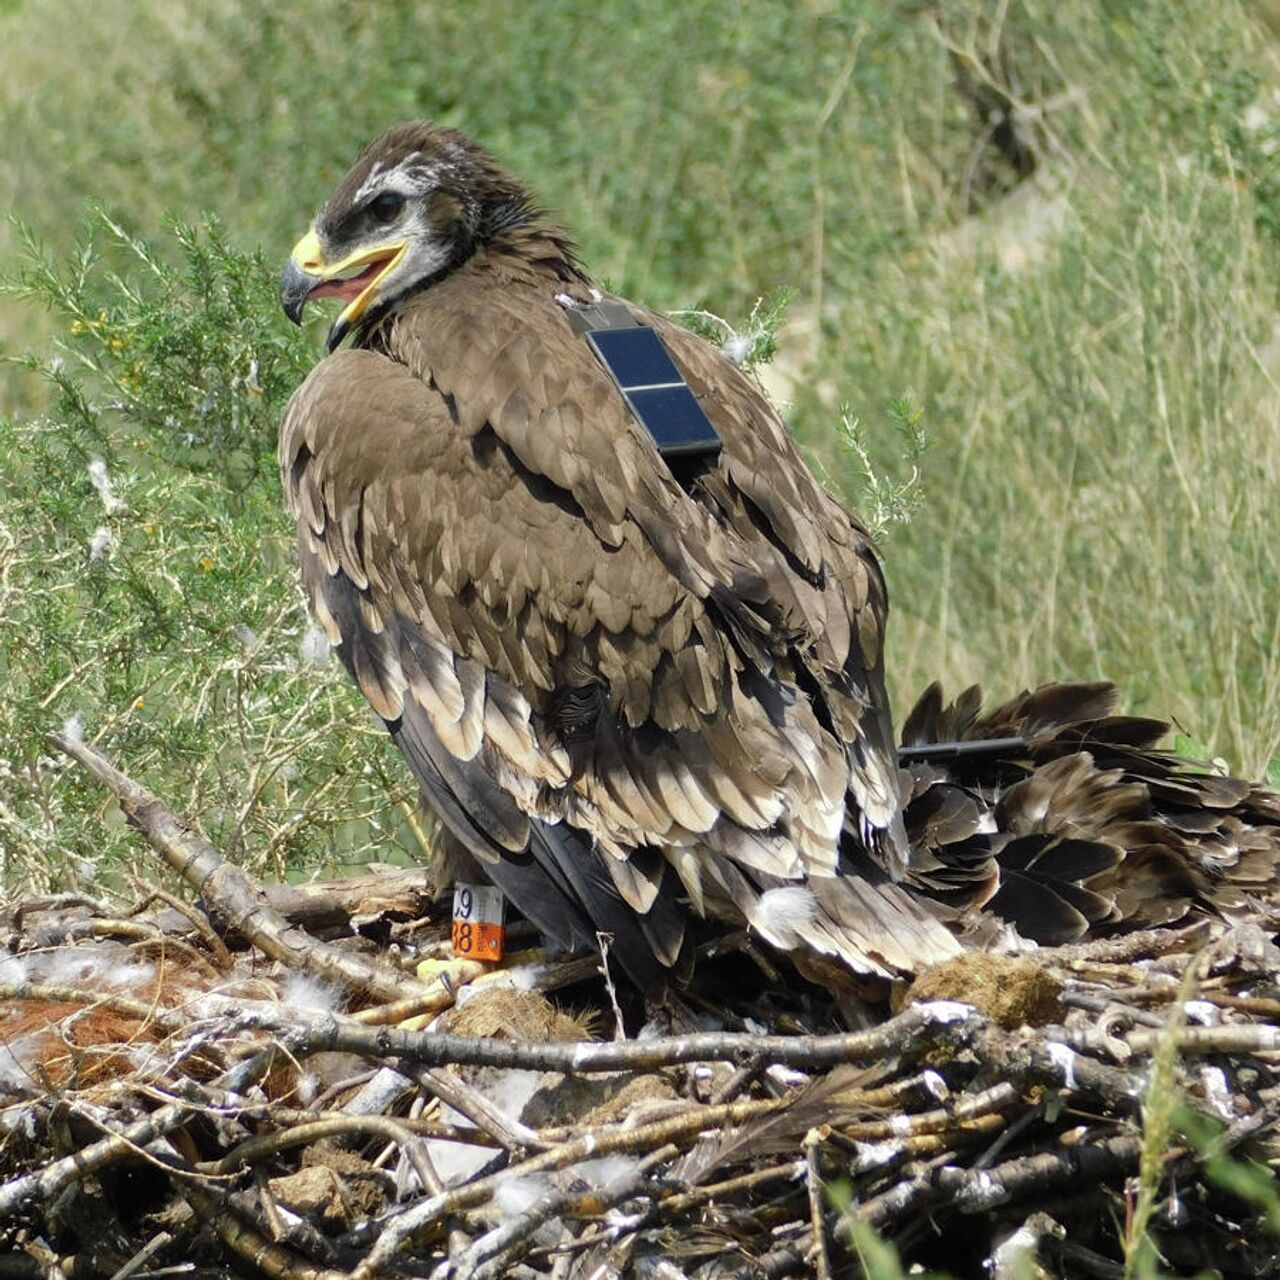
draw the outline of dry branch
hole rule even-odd
[[[400,1058],[435,1067],[450,1064],[585,1074],[658,1069],[688,1063],[723,1061],[740,1065],[775,1064],[815,1071],[843,1064],[869,1064],[964,1043],[980,1024],[972,1008],[948,1001],[915,1005],[873,1030],[824,1036],[747,1034],[720,1032],[622,1042],[565,1044],[527,1043],[385,1028],[365,1029],[348,1019],[328,1016],[307,1020],[286,1010],[248,1014],[254,1025],[289,1034],[289,1043],[296,1052],[341,1051],[371,1056]]]
[[[115,768],[105,756],[86,744],[55,733],[49,737],[54,746],[77,761],[112,793],[127,818],[166,862],[190,884],[218,917],[265,954],[292,969],[311,973],[342,989],[358,991],[383,1001],[428,994],[427,987],[385,965],[375,964],[322,943],[289,924],[265,902],[259,886],[240,869],[227,862],[210,843],[175,816],[156,796]]]

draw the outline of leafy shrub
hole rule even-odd
[[[312,360],[311,347],[280,316],[272,265],[231,249],[217,224],[172,227],[180,259],[173,267],[100,213],[82,250],[61,270],[28,238],[28,263],[15,287],[51,307],[63,329],[53,359],[23,362],[51,386],[51,404],[43,415],[0,420],[0,450],[9,462],[0,478],[0,610],[6,621],[0,656],[7,694],[0,704],[0,833],[6,886],[81,886],[130,864],[132,844],[96,789],[47,753],[43,734],[64,721],[108,748],[130,771],[201,822],[212,840],[243,862],[271,875],[417,851],[410,790],[364,707],[311,625],[296,580],[293,527],[282,507],[274,461],[276,426],[283,403]],[[104,270],[98,246],[131,269]]]

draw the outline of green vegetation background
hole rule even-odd
[[[616,289],[666,308],[704,307],[743,322],[760,296],[785,285],[797,293],[770,378],[816,467],[853,500],[876,503],[903,481],[901,396],[909,392],[933,440],[920,474],[924,502],[885,544],[893,605],[889,670],[899,711],[930,680],[981,681],[994,696],[1053,677],[1114,678],[1129,709],[1176,716],[1184,733],[1251,774],[1269,769],[1280,744],[1279,261],[1280,64],[1269,5],[1158,0],[983,0],[767,3],[436,3],[162,4],[155,0],[0,3],[0,182],[26,228],[0,232],[0,260],[36,301],[11,295],[0,313],[0,723],[0,837],[4,889],[86,886],[130,849],[117,814],[47,752],[40,735],[78,714],[84,731],[252,866],[275,874],[418,853],[411,792],[363,707],[309,637],[272,461],[278,410],[317,352],[324,321],[300,336],[278,314],[273,276],[295,238],[360,146],[392,120],[426,115],[470,131],[532,182],[575,233],[589,266]],[[841,404],[858,423],[865,459],[841,432]]]

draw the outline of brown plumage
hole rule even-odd
[[[463,135],[423,123],[395,126],[363,153],[296,248],[281,283],[286,311],[297,320],[308,297],[333,295],[348,303],[330,333],[330,350],[294,396],[281,429],[280,460],[312,607],[360,688],[392,734],[447,832],[546,934],[567,946],[594,946],[597,931],[613,935],[613,954],[638,983],[655,990],[681,961],[690,913],[748,923],[802,960],[882,976],[955,953],[958,943],[940,920],[1003,894],[1021,924],[1044,895],[1002,887],[1000,866],[1037,836],[1028,830],[997,850],[976,804],[943,781],[899,773],[883,676],[885,586],[864,526],[814,481],[768,398],[715,348],[646,308],[627,303],[633,319],[656,330],[724,443],[713,462],[673,473],[568,315],[600,299],[563,233],[544,221],[524,186]],[[1081,884],[1115,872],[1106,841],[1080,835],[1075,852],[1088,870],[1054,894],[1056,931],[1115,916],[1114,901]],[[1040,888],[1056,864],[1042,851],[1005,879]],[[1029,772],[1024,789],[1061,784],[1078,797],[1090,784],[1063,764],[1063,779]],[[909,855],[902,813],[904,780],[916,796],[917,855]],[[1167,768],[1147,789],[1188,785]]]
[[[950,936],[888,879],[837,878],[852,858],[899,872],[906,856],[881,649],[886,604],[883,580],[863,526],[813,480],[774,409],[752,381],[703,340],[638,305],[630,312],[660,335],[724,442],[718,461],[680,484],[566,313],[596,296],[565,237],[535,213],[526,189],[463,136],[427,125],[396,126],[364,152],[298,247],[281,286],[295,317],[309,294],[350,299],[330,342],[353,330],[356,343],[323,359],[292,400],[283,425],[279,454],[289,503],[299,522],[303,575],[316,613],[365,696],[387,723],[444,826],[544,931],[567,945],[592,945],[597,929],[614,934],[614,955],[645,985],[655,986],[681,955],[686,909],[754,921],[780,944],[810,945],[855,967],[883,973],[920,953],[952,951]],[[822,877],[821,901],[760,896]]]

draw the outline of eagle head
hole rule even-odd
[[[356,324],[366,323],[396,301],[442,277],[498,235],[527,223],[534,214],[529,190],[466,135],[422,121],[395,125],[366,148],[293,249],[281,277],[281,300],[286,314],[298,324],[308,299],[326,296],[340,297],[348,303],[329,330],[327,345],[331,352]]]

